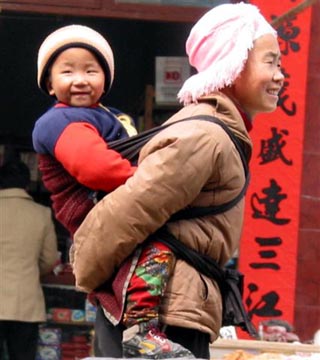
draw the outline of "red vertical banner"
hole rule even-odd
[[[282,60],[282,70],[285,77],[284,86],[280,93],[278,107],[275,113],[260,115],[255,118],[251,135],[254,143],[254,150],[250,166],[251,182],[246,197],[245,224],[239,252],[239,268],[245,275],[244,301],[249,315],[256,326],[262,321],[270,319],[283,319],[293,324],[294,318],[295,293],[297,262],[297,251],[299,224],[299,217],[304,131],[306,85],[308,65],[308,54],[312,8],[308,9],[285,21],[277,28]],[[271,22],[272,19],[285,13],[298,3],[294,0],[270,1],[251,1],[260,8],[262,14]]]

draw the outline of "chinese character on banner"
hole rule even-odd
[[[273,113],[256,116],[251,134],[254,146],[253,156],[250,164],[251,182],[246,197],[245,223],[239,251],[239,269],[245,276],[244,301],[248,313],[256,327],[263,321],[273,318],[283,319],[292,324],[294,319],[295,291],[299,221],[299,212],[305,113],[305,100],[311,15],[312,7],[282,22],[277,28],[282,60],[282,71],[285,77],[284,85],[279,95],[278,109]],[[285,13],[295,5],[294,0],[275,1],[251,1],[260,8],[261,12],[269,21]],[[247,335],[239,331],[239,338],[246,338]]]

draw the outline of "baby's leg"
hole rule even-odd
[[[154,241],[148,243],[142,250],[141,254],[134,273],[130,281],[127,292],[126,306],[124,315],[123,322],[126,327],[130,327],[136,324],[148,322],[153,327],[158,327],[158,314],[160,302],[172,272],[175,261],[174,255],[168,247],[160,242]]]
[[[172,342],[165,337],[159,330],[159,306],[175,264],[175,257],[171,250],[165,245],[157,241],[147,242],[142,251],[134,273],[130,281],[127,292],[127,300],[123,319],[123,323],[128,329],[124,331],[123,338],[123,357],[129,357],[160,358],[193,357],[191,353],[180,345]]]

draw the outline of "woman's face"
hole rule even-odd
[[[280,51],[277,39],[272,34],[268,34],[262,36],[255,41],[253,49],[249,51],[248,59],[244,68],[240,75],[234,82],[230,89],[230,94],[236,101],[240,105],[242,109],[252,117],[259,113],[275,111],[279,97],[278,95],[284,81],[284,76],[281,71]]]

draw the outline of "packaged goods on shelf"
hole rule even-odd
[[[61,329],[59,328],[53,328],[45,327],[41,327],[39,330],[39,338],[38,340],[39,344],[44,345],[60,345],[61,341]]]
[[[253,340],[240,340],[222,339],[218,338],[210,347],[210,352],[211,360],[288,360],[320,360],[320,346],[308,344],[276,342]]]

